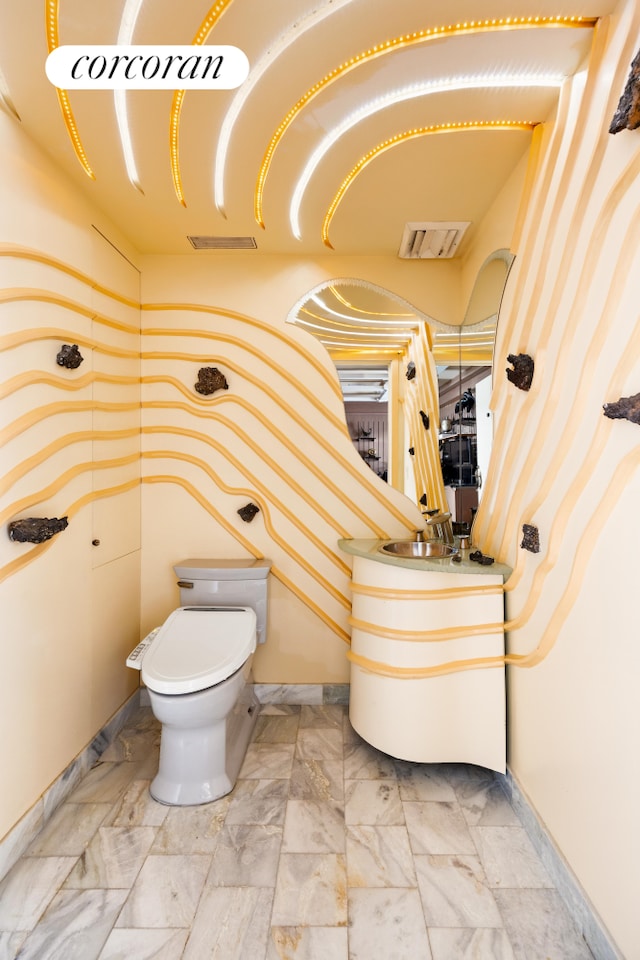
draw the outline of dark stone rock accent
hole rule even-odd
[[[603,406],[604,415],[609,418],[614,419],[627,419],[633,423],[640,424],[640,393],[629,397],[625,397],[621,398],[616,402],[605,404]]]
[[[57,364],[68,369],[75,369],[80,366],[84,359],[80,353],[78,345],[74,344],[75,345],[64,344],[61,348],[56,357]]]
[[[48,540],[68,526],[67,516],[62,518],[27,518],[11,522],[8,526],[8,534],[10,539],[17,542],[27,542],[38,544]]]
[[[523,538],[520,547],[534,553],[538,553],[540,550],[539,532],[536,526],[528,524],[524,524],[522,529],[523,531]]]
[[[494,558],[483,554],[479,549],[468,554],[471,561],[477,562],[481,565],[490,565],[495,562]]]
[[[415,378],[416,372],[415,363],[411,361],[407,364],[406,376],[407,380],[411,380]]]
[[[414,447],[410,447],[408,450],[409,454],[412,456],[416,455],[415,454],[415,449]]]
[[[508,380],[521,390],[527,391],[530,389],[533,378],[534,370],[534,361],[529,355],[523,354],[514,355],[510,353],[507,358],[507,362],[513,365],[513,370],[506,370]]]
[[[217,390],[222,389],[226,390],[229,388],[227,380],[221,372],[215,367],[201,367],[198,373],[198,380],[194,386],[195,389],[199,394],[207,396],[212,394]]]
[[[425,429],[425,430],[429,430],[430,422],[429,417],[424,411],[420,410],[419,412],[422,420],[423,425]]]
[[[237,512],[243,521],[248,523],[252,521],[256,515],[260,511],[259,507],[254,504],[250,502],[243,507],[238,510]]]
[[[631,71],[610,126],[609,133],[615,134],[625,129],[634,130],[640,126],[640,50],[631,64]]]

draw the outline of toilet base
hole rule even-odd
[[[228,794],[233,788],[244,759],[259,713],[259,702],[253,691],[253,686],[246,683],[242,669],[215,688],[215,703],[218,708],[225,701],[230,704],[225,715],[212,720],[204,700],[211,691],[172,697],[150,692],[152,710],[162,724],[159,771],[150,786],[150,795],[159,802],[168,805],[199,805],[211,802]],[[179,726],[174,722],[175,700],[180,700]]]

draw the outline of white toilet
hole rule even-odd
[[[259,713],[259,704],[249,680],[256,644],[266,640],[268,560],[192,560],[185,560],[173,567],[178,577],[181,605],[133,651],[126,663],[141,670],[142,679],[148,690],[152,711],[162,725],[159,770],[149,789],[153,798],[168,805],[192,805],[210,802],[232,791]]]

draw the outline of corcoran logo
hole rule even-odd
[[[249,74],[249,63],[245,53],[235,46],[157,45],[63,45],[52,51],[47,58],[45,68],[48,79],[55,86],[62,89],[232,89],[240,86]]]

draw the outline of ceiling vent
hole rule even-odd
[[[398,256],[405,259],[447,259],[453,257],[466,230],[470,226],[470,222],[452,222],[437,221],[433,222],[410,222],[405,225],[399,251]]]
[[[248,236],[233,237],[235,236],[188,236],[188,239],[194,249],[201,250],[240,250],[257,249],[256,238]]]

